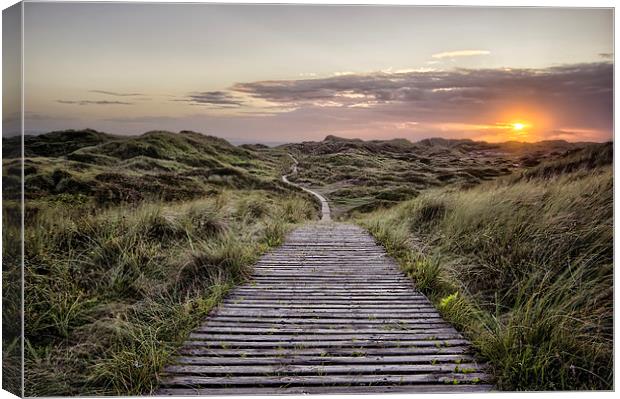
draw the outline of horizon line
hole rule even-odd
[[[248,141],[242,138],[228,138],[220,135],[207,133],[188,129],[183,129],[176,132],[168,130],[149,130],[141,133],[133,134],[127,134],[111,133],[91,128],[84,128],[80,129],[65,129],[45,131],[34,131],[2,135],[2,140],[20,136],[27,137],[39,136],[52,133],[61,132],[78,132],[91,131],[121,138],[139,137],[149,133],[157,132],[161,132],[173,134],[192,133],[199,134],[208,137],[215,137],[226,141],[235,146],[248,145],[265,145],[269,147],[275,147],[288,144],[298,144],[308,142],[320,142],[327,141],[330,137],[342,140],[369,142],[385,142],[397,140],[405,140],[413,144],[419,143],[425,140],[430,140],[437,139],[451,141],[467,141],[480,143],[495,144],[511,143],[532,144],[548,142],[562,142],[578,144],[582,143],[586,144],[614,142],[614,132],[608,140],[598,141],[592,141],[557,139],[530,141],[511,140],[497,141],[478,140],[471,138],[459,138],[453,137],[431,136],[414,141],[406,137],[400,136],[396,136],[388,138],[377,138],[365,139],[357,137],[346,137],[333,134],[326,134],[323,139],[319,140],[274,141]]]

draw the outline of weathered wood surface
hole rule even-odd
[[[456,392],[484,391],[491,389],[489,378],[471,352],[470,343],[442,318],[426,297],[414,289],[413,284],[364,230],[356,226],[338,223],[323,222],[299,228],[291,233],[282,247],[262,257],[256,265],[253,280],[233,290],[224,300],[188,338],[171,365],[165,368],[158,395],[281,394],[317,393]]]

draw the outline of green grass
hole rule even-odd
[[[263,147],[237,147],[219,138],[186,131],[178,133],[156,131],[137,136],[115,136],[91,130],[54,132],[25,138],[24,182],[26,203],[25,232],[26,345],[25,374],[26,396],[148,394],[157,386],[159,373],[173,351],[231,287],[246,280],[251,266],[260,254],[282,243],[286,232],[297,223],[317,217],[318,204],[309,194],[280,183],[280,173],[291,165],[285,151]],[[7,332],[15,331],[20,310],[15,282],[19,282],[19,218],[15,218],[21,185],[20,140],[3,139],[4,258],[15,262],[5,262],[3,299],[12,306],[5,308],[3,323]],[[20,350],[15,334],[6,334],[4,357],[13,360]],[[7,372],[19,372],[18,362],[14,361]]]
[[[145,201],[185,201],[216,194],[226,189],[263,189],[277,191],[289,191],[279,180],[281,173],[291,163],[284,150],[265,148],[250,149],[234,146],[222,139],[186,131],[175,133],[159,131],[146,133],[139,136],[114,136],[90,130],[78,131],[61,131],[25,138],[25,195],[27,200],[40,200],[57,201],[59,195],[80,200],[93,198],[101,207]],[[20,192],[21,161],[18,157],[19,142],[12,139],[4,139],[3,182],[7,195]]]
[[[178,345],[231,287],[249,277],[251,266],[260,254],[281,243],[286,232],[296,223],[316,217],[316,209],[297,194],[282,195],[266,191],[234,191],[224,192],[216,197],[180,203],[151,203],[102,209],[94,205],[75,207],[44,202],[30,204],[26,232],[26,394],[31,396],[148,394],[156,388],[160,371]]]
[[[387,210],[381,210],[359,219],[400,263],[419,289],[428,294],[444,316],[471,339],[481,356],[489,362],[500,389],[523,390],[612,389],[613,382],[613,178],[609,146],[602,146],[588,154],[581,153],[467,190],[450,188],[427,191],[414,199]]]

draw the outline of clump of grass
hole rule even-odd
[[[313,205],[308,206],[308,200],[300,197],[291,197],[283,202],[278,215],[280,219],[288,223],[295,223],[312,218],[316,214],[316,209]],[[309,198],[314,201],[313,197]],[[315,202],[311,202],[312,205]]]
[[[237,214],[242,218],[256,219],[260,218],[264,216],[268,213],[269,209],[267,204],[265,202],[263,198],[253,197],[247,197],[242,200],[238,204]]]
[[[248,277],[250,272],[249,266],[254,259],[254,248],[249,247],[235,236],[230,235],[214,241],[200,243],[187,253],[182,261],[175,279],[177,286],[186,290],[190,287],[198,290],[204,282],[221,284],[227,282],[239,282]],[[202,276],[198,280],[196,276]]]
[[[191,206],[186,215],[187,226],[202,236],[209,236],[223,234],[228,231],[228,224],[226,220],[218,216],[218,212],[222,210],[215,204],[209,202],[207,206],[205,203],[197,204]]]
[[[611,389],[613,382],[613,180],[611,166],[598,161],[601,157],[587,153],[584,157],[567,157],[567,165],[556,162],[551,165],[542,164],[525,178],[513,176],[466,190],[443,189],[422,193],[419,197],[388,210],[378,211],[360,220],[400,263],[419,289],[430,297],[445,317],[469,336],[480,353],[491,365],[499,388],[509,390]],[[424,251],[412,244],[424,241]]]
[[[274,247],[278,246],[282,244],[284,240],[286,231],[286,225],[279,221],[269,222],[265,227],[265,233],[263,242],[269,247]]]
[[[409,255],[409,259],[403,263],[403,269],[415,282],[417,288],[426,292],[441,292],[443,287],[443,282],[441,276],[441,262],[439,258],[435,257],[435,258],[419,256],[414,258]]]
[[[418,206],[414,213],[416,218],[412,220],[413,225],[427,224],[435,222],[441,219],[445,215],[446,211],[446,207],[444,203],[440,199],[429,197],[422,197],[418,204]]]

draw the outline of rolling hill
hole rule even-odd
[[[542,162],[555,159],[570,151],[586,147],[588,143],[570,143],[563,141],[550,141],[535,143],[490,143],[467,140],[452,140],[440,138],[427,139],[414,143],[404,139],[362,141],[358,139],[347,139],[328,135],[323,141],[288,144],[280,147],[296,156],[300,163],[300,172],[295,178],[296,182],[314,187],[331,201],[335,215],[345,217],[356,212],[367,212],[382,207],[389,207],[399,202],[416,196],[426,189],[447,186],[458,188],[467,188],[512,172],[524,167],[532,167]]]

